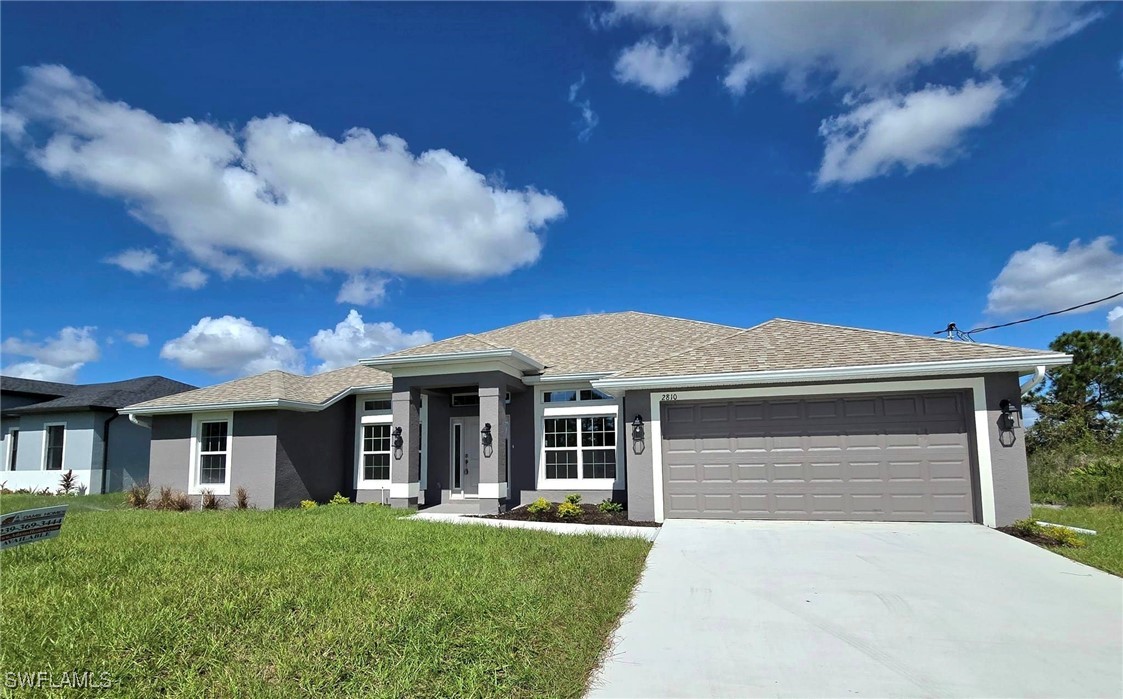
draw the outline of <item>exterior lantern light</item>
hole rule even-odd
[[[392,436],[392,442],[394,450],[395,459],[400,459],[403,452],[403,445],[404,441],[402,435],[402,428],[398,426],[393,429]]]
[[[1005,447],[1013,446],[1016,440],[1014,429],[1017,426],[1018,410],[1009,399],[1002,399],[999,404],[1000,416],[998,425],[999,429],[999,440],[1001,445]]]
[[[492,432],[492,427],[490,423],[485,423],[483,428],[481,430],[481,444],[484,446],[491,446],[493,441]]]
[[[644,422],[641,415],[637,414],[632,422],[632,438],[636,441],[642,441],[645,435],[644,428]]]

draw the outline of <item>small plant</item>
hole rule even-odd
[[[1053,545],[1071,548],[1083,548],[1086,544],[1085,540],[1076,532],[1070,529],[1061,527],[1042,527],[1046,537],[1053,540]]]
[[[155,501],[152,505],[153,508],[159,510],[169,510],[173,508],[171,506],[173,497],[173,492],[171,488],[163,485],[159,490],[158,495]]]
[[[350,499],[344,496],[343,497],[338,491],[329,501],[328,505],[345,505],[351,503]]]
[[[77,493],[79,496],[83,496],[87,494],[88,489],[85,484],[79,484],[77,488]]]
[[[249,508],[249,497],[248,490],[243,486],[238,486],[235,492],[235,505],[237,509],[244,510]]]
[[[580,494],[573,493],[575,494],[570,494],[565,497],[565,502],[575,505],[579,505],[582,498]]]
[[[1026,518],[1017,521],[1009,526],[1009,531],[1019,537],[1044,545],[1074,548],[1080,548],[1086,545],[1085,541],[1073,530],[1062,527],[1047,527],[1030,518]]]
[[[553,507],[552,503],[542,496],[533,502],[527,507],[527,511],[532,515],[536,517],[540,517],[549,513]]]
[[[193,508],[189,496],[182,492],[174,491],[170,488],[165,486],[160,488],[159,494],[153,506],[153,509],[169,511],[187,511]]]
[[[190,497],[186,494],[181,492],[177,492],[172,496],[171,509],[175,511],[188,511],[192,509],[192,505]]]
[[[302,500],[300,503],[300,509],[313,509],[317,507],[318,503],[313,500]]]
[[[582,515],[583,511],[581,507],[568,499],[564,502],[559,504],[557,508],[557,514],[560,519],[575,519]]]
[[[151,491],[151,486],[147,483],[136,483],[126,491],[126,503],[130,506],[136,508],[143,509],[148,506],[149,498]]]
[[[58,491],[59,494],[70,495],[76,491],[78,484],[77,478],[72,469],[69,469],[61,475],[60,484]]]
[[[202,490],[201,507],[208,510],[216,510],[220,509],[220,503],[213,490],[207,489]]]
[[[607,514],[616,513],[620,513],[624,511],[623,505],[608,499],[605,499],[597,505],[599,511]]]

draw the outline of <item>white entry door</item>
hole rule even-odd
[[[451,418],[451,493],[463,497],[478,497],[479,473],[479,459],[480,437],[478,417],[467,417],[463,418]]]

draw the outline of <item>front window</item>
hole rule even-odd
[[[12,429],[9,433],[8,470],[16,470],[18,450],[19,430],[17,429]]]
[[[229,450],[229,421],[205,421],[200,424],[199,439],[199,485],[225,484],[227,473]]]
[[[61,470],[63,465],[63,460],[65,436],[65,425],[58,424],[46,426],[45,465],[45,470]]]
[[[544,421],[545,466],[547,479],[616,479],[616,417],[607,415],[582,417],[547,417]]]
[[[362,454],[363,474],[363,480],[390,480],[391,424],[369,424],[363,426]]]

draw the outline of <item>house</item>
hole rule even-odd
[[[739,518],[977,522],[998,527],[1030,513],[1020,398],[1050,367],[1070,363],[1072,357],[1052,352],[776,319],[746,329],[631,311],[530,321],[477,334],[467,334],[363,361],[356,367],[305,378],[277,372],[129,406],[122,412],[152,420],[152,480],[197,494],[208,487],[223,495],[238,485],[249,487],[258,506],[292,506],[305,497],[323,499],[336,489],[363,502],[410,506],[462,501],[484,513],[579,492],[587,503],[610,498],[626,503],[631,519]]]
[[[121,490],[148,478],[149,450],[149,432],[119,415],[118,410],[129,404],[193,389],[191,385],[158,376],[143,377],[117,382],[80,385],[56,383],[2,376],[0,382],[0,432],[4,464],[0,481],[9,489],[57,489],[63,472],[73,470],[79,484],[92,493]]]

